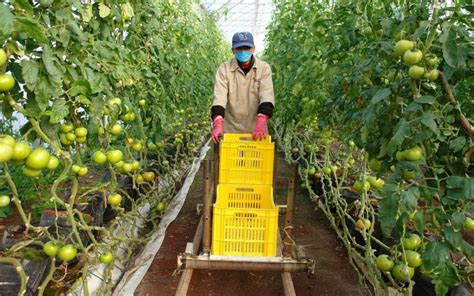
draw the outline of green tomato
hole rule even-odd
[[[85,176],[88,172],[88,167],[84,166],[85,167],[81,167],[78,172],[77,171],[78,176]]]
[[[60,248],[57,255],[60,260],[68,262],[69,261],[75,258],[77,254],[77,250],[75,246],[70,244]]]
[[[119,135],[122,131],[122,126],[118,124],[115,124],[111,127],[110,132],[113,135]]]
[[[422,263],[421,255],[417,252],[412,250],[407,250],[406,249],[405,254],[402,255],[402,259],[408,264],[408,266],[415,268],[420,266]]]
[[[411,51],[413,50],[409,50],[404,53],[403,59],[407,64],[412,65],[418,64],[422,59],[423,57],[422,51],[421,50]]]
[[[77,137],[75,133],[71,132],[67,132],[69,133],[66,133],[66,139],[69,141],[75,141]]]
[[[134,145],[133,143],[132,149],[137,152],[138,152],[142,151],[143,147],[144,146],[140,143],[135,143]]]
[[[370,189],[370,183],[367,181],[357,180],[354,184],[354,188],[357,192],[361,193],[368,192]]]
[[[60,126],[60,128],[61,132],[66,133],[68,133],[72,131],[74,127],[73,128],[73,124],[69,123],[65,123]]]
[[[113,258],[113,256],[111,252],[104,252],[104,253],[100,255],[99,259],[101,263],[108,264],[112,262]]]
[[[412,65],[409,69],[409,76],[414,79],[420,79],[424,77],[425,70],[424,68],[417,65]]]
[[[55,156],[51,156],[49,161],[47,167],[49,170],[53,170],[57,168],[58,167],[60,163],[59,159]]]
[[[24,142],[16,142],[13,147],[13,153],[11,158],[14,160],[23,160],[27,158],[31,151],[29,144]]]
[[[72,165],[71,169],[74,173],[78,173],[80,171],[81,167],[78,165]]]
[[[423,156],[423,154],[422,150],[419,146],[415,146],[411,148],[404,151],[403,153],[404,159],[411,161],[416,161],[420,160]]]
[[[76,142],[79,143],[85,143],[87,139],[87,137],[76,137]]]
[[[25,163],[28,168],[35,170],[39,170],[43,168],[47,167],[51,157],[49,151],[44,148],[39,147],[34,150],[30,153],[26,159]]]
[[[101,151],[96,151],[93,156],[93,161],[97,164],[104,164],[107,160],[107,156]]]
[[[124,163],[122,167],[123,172],[126,173],[130,173],[133,169],[133,167],[131,163]]]
[[[119,194],[113,194],[108,197],[108,204],[114,207],[119,206],[121,204],[122,200],[122,196]]]
[[[29,177],[36,177],[40,176],[41,172],[41,169],[37,170],[26,167],[23,167],[23,174]]]
[[[394,263],[393,260],[391,260],[389,256],[385,254],[384,254],[377,256],[376,262],[377,268],[382,271],[389,271],[394,267]]]
[[[5,53],[4,49],[0,48],[0,67],[2,67],[6,64],[7,58],[6,51]]]
[[[468,217],[466,217],[466,219],[464,223],[464,228],[468,230],[474,230],[474,220],[472,218]]]
[[[164,211],[166,207],[164,202],[160,202],[155,206],[155,210],[159,212],[164,212]]]
[[[370,175],[367,179],[370,184],[371,188],[379,189],[383,187],[385,183],[382,179],[371,176]]]
[[[46,243],[45,243],[43,247],[43,252],[47,255],[51,257],[53,257],[57,255],[59,248],[59,247],[55,242],[51,241],[50,241]]]
[[[331,167],[323,167],[322,172],[323,170],[323,173],[327,175],[331,173]]]
[[[369,165],[369,167],[372,171],[377,172],[379,169],[381,165],[381,161],[378,160],[374,158],[375,159],[370,160]]]
[[[10,197],[6,195],[1,195],[0,198],[0,208],[3,208],[9,205],[10,203]]]
[[[119,150],[111,150],[107,152],[106,157],[108,162],[112,164],[115,164],[121,161],[122,161],[123,157],[123,153]]]
[[[399,263],[393,267],[392,272],[393,277],[399,281],[406,282],[410,280],[413,277],[414,273],[414,268],[411,267],[407,265],[400,263]]]
[[[13,148],[9,145],[5,143],[0,143],[0,163],[7,162],[12,158],[13,154]]]
[[[421,240],[420,236],[414,233],[412,233],[407,236],[407,237],[402,238],[402,243],[405,250],[414,250],[418,248],[421,244]]]
[[[403,56],[405,53],[406,52],[414,47],[414,43],[413,41],[405,40],[402,39],[396,43],[394,48],[395,52],[398,56]]]
[[[87,136],[88,132],[86,128],[82,127],[79,127],[75,129],[74,133],[76,137],[82,138]]]
[[[15,85],[15,81],[12,75],[8,74],[0,74],[0,92],[7,92],[11,90]]]
[[[0,135],[0,143],[6,144],[12,147],[13,149],[13,145],[14,146],[16,142],[14,138],[12,136],[8,135]]]

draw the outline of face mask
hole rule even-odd
[[[243,50],[234,54],[236,58],[239,62],[246,62],[251,58],[252,54],[250,51]]]

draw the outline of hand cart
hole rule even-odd
[[[254,254],[250,256],[227,255],[217,255],[211,253],[211,223],[213,204],[216,200],[219,179],[220,153],[219,144],[214,144],[214,160],[205,159],[203,163],[204,186],[203,195],[203,203],[196,206],[201,217],[193,241],[187,243],[185,252],[178,255],[178,268],[182,273],[176,292],[179,296],[186,295],[189,287],[194,269],[221,270],[264,271],[270,271],[281,272],[284,291],[284,295],[296,295],[290,272],[307,271],[309,276],[314,276],[315,261],[304,257],[304,250],[301,246],[297,246],[291,237],[294,212],[295,195],[296,187],[295,187],[298,169],[297,163],[293,163],[291,167],[286,206],[277,206],[277,212],[286,213],[282,241],[280,231],[276,230],[276,250],[270,250],[270,255],[259,256]],[[272,157],[271,170],[272,174],[270,178],[266,177],[266,181],[270,180],[272,185],[275,189],[276,165],[276,144],[272,141]],[[275,227],[278,227],[278,217],[277,215]],[[214,166],[213,175],[211,171],[211,166]],[[243,178],[248,178],[248,174],[246,174]]]

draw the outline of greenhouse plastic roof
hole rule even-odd
[[[218,25],[226,40],[230,43],[234,32],[248,31],[253,34],[257,52],[260,52],[264,50],[264,40],[267,32],[266,28],[271,20],[274,6],[273,5],[272,0],[201,0],[201,7],[209,11],[215,11],[219,12]]]

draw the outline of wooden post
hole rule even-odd
[[[193,272],[193,269],[186,268],[180,278],[176,292],[175,296],[186,296],[191,280]]]
[[[203,232],[203,253],[210,253],[211,247],[211,216],[212,198],[211,187],[212,185],[210,168],[211,168],[210,160],[206,159],[203,163],[204,184],[203,205],[203,221],[204,225]]]
[[[292,280],[291,273],[287,272],[282,272],[281,274],[283,285],[284,295],[287,296],[296,296],[296,291],[295,293],[294,285]]]
[[[292,231],[293,219],[294,215],[296,186],[298,167],[298,163],[294,163],[291,165],[290,174],[291,174],[289,180],[287,202],[287,207],[285,219],[284,232],[284,236],[283,257],[291,257],[294,242],[292,238],[291,239]]]

